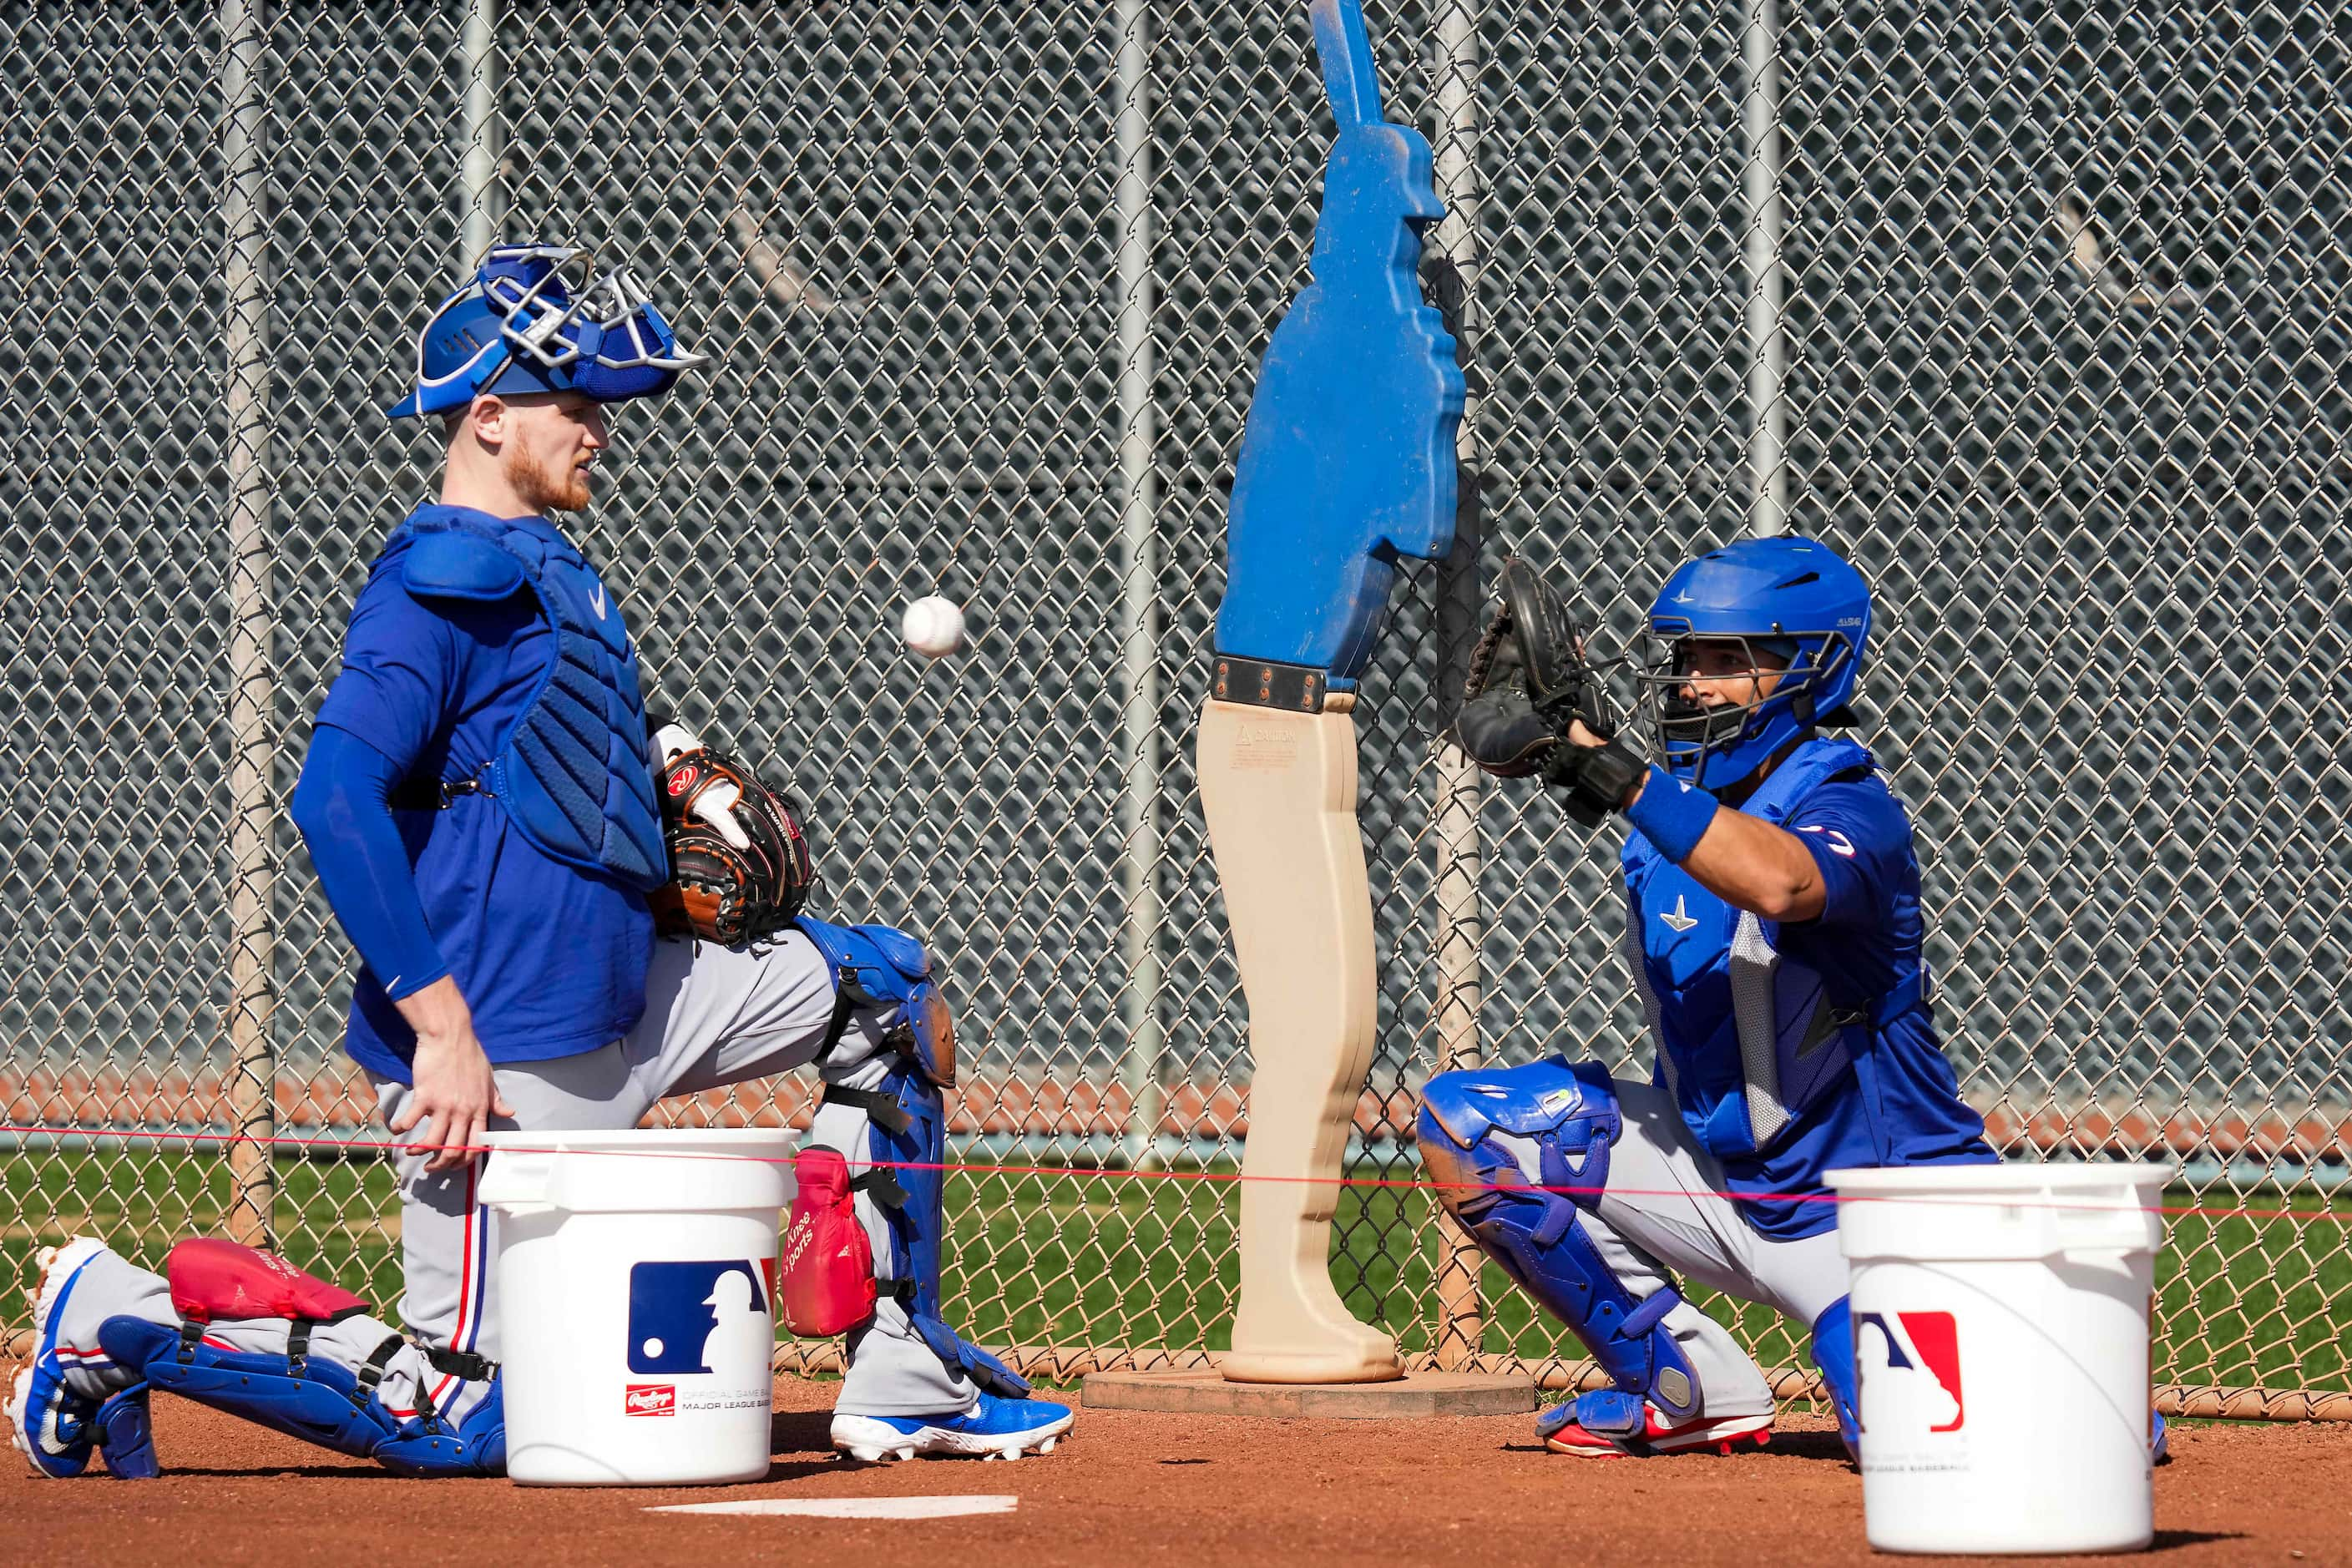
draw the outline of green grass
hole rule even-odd
[[[1230,1182],[1125,1178],[1076,1170],[1036,1174],[974,1173],[952,1176],[948,1199],[955,1242],[948,1288],[965,1331],[987,1343],[1227,1348],[1234,1289],[1235,1190]],[[2341,1388],[2352,1382],[2345,1344],[2352,1323],[2352,1198],[2256,1194],[2248,1206],[2294,1211],[2286,1218],[2175,1216],[2159,1266],[2156,1319],[2159,1378],[2186,1383]],[[138,1261],[157,1266],[174,1239],[217,1230],[230,1193],[226,1161],[215,1156],[133,1149],[13,1154],[0,1168],[0,1264],[23,1280],[33,1248],[81,1231],[102,1235]],[[397,1205],[387,1165],[289,1158],[277,1164],[278,1239],[291,1260],[361,1292],[389,1314],[399,1295]],[[1429,1346],[1438,1238],[1425,1192],[1352,1187],[1339,1194],[1333,1273],[1353,1311],[1396,1331],[1408,1352]],[[1539,1359],[1573,1347],[1490,1265],[1484,1273],[1487,1350]],[[1693,1300],[1735,1324],[1766,1366],[1803,1363],[1802,1331],[1762,1309],[1693,1291]],[[20,1296],[0,1300],[0,1326],[21,1328],[28,1315]],[[2188,1205],[2194,1195],[2177,1190],[2167,1201]]]

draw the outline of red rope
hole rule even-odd
[[[1729,1202],[1884,1203],[1977,1206],[1996,1204],[2002,1206],[2107,1213],[2142,1212],[2168,1216],[2311,1220],[2343,1225],[2352,1222],[2352,1214],[2326,1210],[2269,1209],[2198,1205],[2124,1205],[2001,1195],[1959,1198],[1940,1194],[1851,1196],[1833,1194],[1743,1194],[1731,1191],[1517,1184],[1507,1189],[1579,1196],[1716,1198]],[[1485,1184],[1361,1177],[1276,1176],[1229,1172],[1124,1169],[1083,1170],[1075,1167],[870,1160],[861,1163],[873,1167],[986,1175],[1024,1175],[1079,1180],[1129,1180],[1205,1183],[1258,1183],[1436,1192],[1507,1190]],[[438,1152],[442,1145],[395,1141],[269,1136],[152,1130],[125,1130],[0,1124],[0,1135],[72,1136],[158,1142],[209,1142],[271,1147],[400,1152]],[[503,1143],[497,1152],[484,1146],[474,1152],[614,1156],[791,1163],[790,1158],[732,1153],[643,1150],[537,1148]]]

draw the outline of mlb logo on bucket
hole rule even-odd
[[[630,1268],[626,1363],[629,1372],[640,1374],[677,1375],[720,1373],[737,1381],[754,1376],[763,1383],[773,1339],[770,1289],[764,1284],[774,1260],[735,1259],[639,1262]]]
[[[645,1416],[671,1416],[676,1414],[677,1399],[675,1386],[671,1384],[632,1384],[625,1387],[625,1415],[631,1417]]]
[[[1949,1311],[1857,1312],[1853,1319],[1860,1407],[1857,1422],[1864,1434],[1954,1434],[1964,1426],[1966,1413],[1956,1318]]]

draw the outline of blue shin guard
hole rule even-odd
[[[916,1059],[896,1059],[879,1087],[866,1091],[828,1085],[825,1101],[856,1105],[868,1116],[866,1159],[881,1163],[852,1184],[881,1209],[890,1241],[889,1258],[876,1259],[877,1282],[901,1301],[916,1331],[949,1368],[992,1394],[1017,1398],[1028,1394],[1031,1385],[994,1357],[961,1339],[941,1316],[944,1215],[945,1108],[941,1092]],[[855,1149],[846,1152],[853,1162],[861,1157]]]
[[[1674,1422],[1696,1417],[1701,1398],[1695,1370],[1662,1321],[1683,1300],[1670,1285],[1637,1300],[1609,1267],[1579,1220],[1579,1207],[1596,1207],[1607,1180],[1609,1151],[1622,1126],[1606,1071],[1553,1058],[1520,1068],[1461,1071],[1440,1075],[1426,1085],[1417,1127],[1421,1153],[1446,1209],[1523,1289],[1572,1329],[1616,1384],[1614,1399],[1589,1394],[1573,1407],[1578,1424],[1607,1435],[1640,1433],[1645,1400]]]
[[[1842,1297],[1821,1313],[1811,1327],[1811,1353],[1832,1402],[1840,1432],[1850,1457],[1859,1461],[1858,1378],[1849,1298]]]
[[[119,1366],[138,1369],[148,1384],[335,1452],[379,1461],[390,1468],[412,1475],[495,1475],[504,1468],[502,1404],[497,1388],[457,1428],[427,1411],[401,1419],[387,1410],[374,1390],[385,1362],[405,1343],[393,1335],[358,1374],[331,1360],[293,1350],[289,1354],[252,1353],[204,1342],[200,1325],[168,1326],[127,1314],[109,1319],[100,1327],[100,1344]]]

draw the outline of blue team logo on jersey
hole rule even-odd
[[[772,1341],[772,1325],[760,1265],[746,1259],[640,1262],[630,1269],[627,1365],[634,1373],[696,1374],[736,1370],[713,1364],[712,1355],[732,1362],[735,1342]]]

